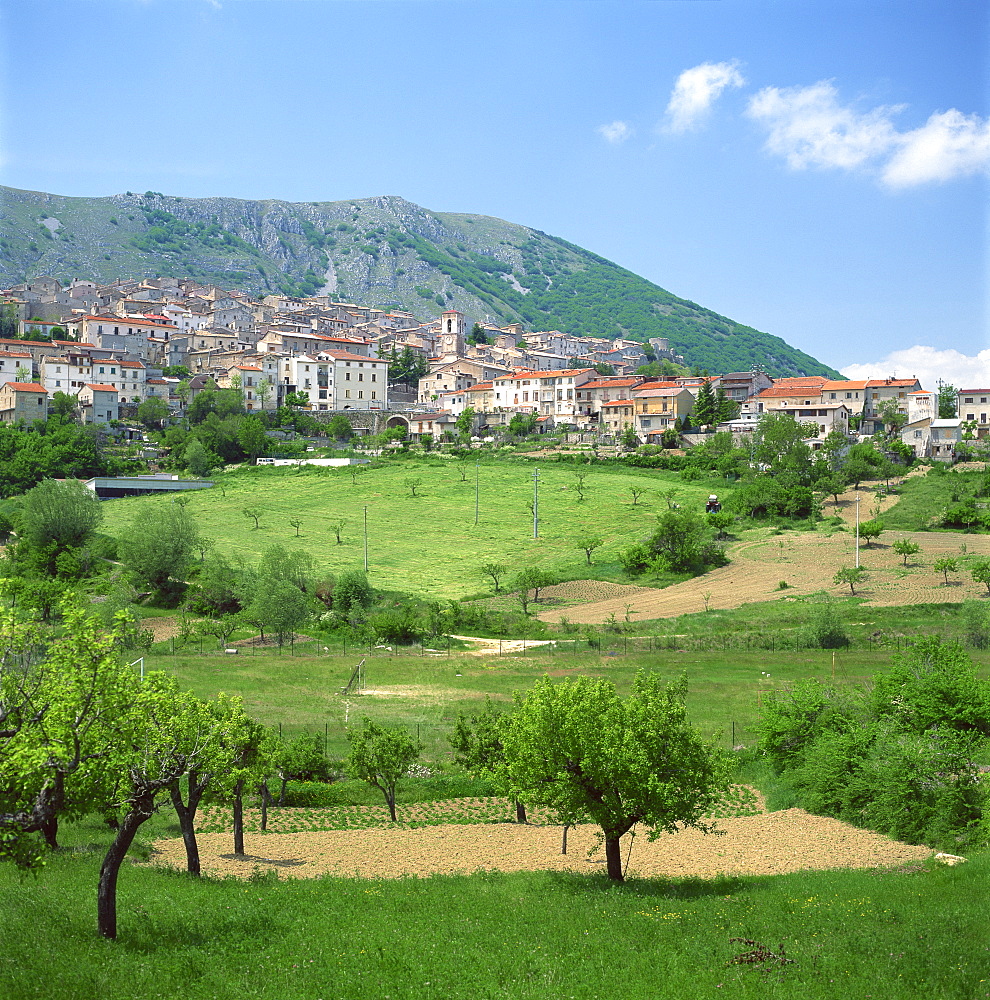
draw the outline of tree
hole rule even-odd
[[[632,496],[634,506],[638,504],[639,497],[643,495],[647,492],[647,488],[640,486],[632,486],[628,489]]]
[[[346,523],[345,519],[341,518],[335,518],[330,521],[329,529],[335,536],[337,546],[338,545],[342,544],[341,534]]]
[[[160,502],[140,509],[129,527],[121,535],[118,542],[118,551],[121,561],[143,583],[162,593],[169,589],[170,581],[183,582],[198,541],[198,532],[192,516],[181,504]]]
[[[938,559],[934,562],[933,567],[935,571],[943,573],[946,587],[948,584],[948,576],[950,572],[956,572],[958,569],[958,559],[946,556]]]
[[[209,451],[197,437],[191,437],[183,452],[183,461],[189,473],[195,476],[202,477],[208,475],[212,469],[221,463],[221,459],[214,453]]]
[[[479,714],[468,717],[460,712],[453,731],[448,738],[454,752],[455,761],[473,773],[481,773],[499,785],[504,777],[505,756],[502,741],[502,729],[508,716],[486,697],[485,709]],[[526,806],[517,798],[515,802],[517,823],[527,823]]]
[[[35,867],[44,862],[35,835],[41,831],[50,847],[57,846],[57,824],[62,815],[78,816],[105,804],[107,776],[121,734],[119,726],[128,719],[136,694],[136,677],[121,663],[118,651],[124,632],[124,622],[118,618],[108,628],[96,615],[86,615],[77,605],[63,604],[61,633],[53,638],[35,621],[20,621],[13,609],[0,612],[0,797],[0,860],[10,860],[23,867]],[[48,643],[44,658],[37,662],[31,653],[44,643]]]
[[[195,831],[195,817],[199,806],[207,790],[228,778],[237,761],[237,756],[248,721],[244,715],[240,699],[231,697],[221,692],[213,702],[198,702],[192,699],[184,698],[185,719],[189,728],[208,741],[197,761],[181,779],[177,779],[168,786],[169,794],[177,815],[187,857],[187,872],[197,876],[201,873],[200,860]]]
[[[269,446],[270,442],[263,423],[259,417],[250,414],[241,420],[238,431],[238,442],[240,446],[247,455],[252,465],[256,464],[257,459]]]
[[[77,401],[76,397],[60,391],[56,391],[52,396],[49,406],[49,416],[57,417],[63,420],[70,420],[74,418]]]
[[[349,441],[354,435],[354,430],[350,420],[343,413],[337,413],[331,419],[327,427],[327,433],[329,437],[339,441]]]
[[[391,820],[397,822],[395,798],[398,781],[407,775],[410,767],[418,758],[423,748],[402,728],[379,726],[365,717],[362,729],[348,733],[350,748],[348,768],[352,775],[379,789],[382,793],[388,806]]]
[[[242,513],[248,518],[254,520],[254,528],[257,530],[260,526],[260,518],[264,513],[264,509],[258,506],[250,506],[243,509]]]
[[[160,673],[151,673],[139,688],[134,709],[127,720],[128,733],[120,742],[117,769],[123,780],[121,817],[116,835],[104,858],[99,877],[97,904],[98,930],[103,937],[114,939],[117,933],[116,894],[119,871],[138,830],[156,811],[158,797],[186,775],[207,765],[216,748],[216,734],[212,728],[202,728],[202,715],[192,695],[180,693],[176,680]]]
[[[740,408],[739,404],[727,396],[723,387],[720,383],[716,391],[715,398],[715,423],[723,423],[734,419],[738,416]]]
[[[920,545],[908,539],[897,539],[892,546],[894,552],[903,557],[903,564],[906,568],[908,557],[920,552]]]
[[[58,558],[63,552],[82,547],[102,522],[103,510],[95,493],[78,482],[69,480],[62,482],[47,478],[28,491],[23,498],[17,519],[18,537],[30,548],[37,559],[44,563],[47,573],[56,575]]]
[[[490,562],[480,566],[480,572],[482,576],[486,576],[492,579],[494,587],[494,592],[498,595],[500,587],[500,580],[507,572],[507,566],[494,562]]]
[[[308,408],[310,405],[310,400],[308,394],[298,390],[287,393],[284,399],[284,406],[291,408]]]
[[[296,537],[299,537],[302,520],[298,518],[293,518],[289,520],[290,526],[294,527],[296,533]]]
[[[879,537],[884,529],[884,522],[878,519],[872,519],[860,523],[859,530],[860,537],[866,541],[866,546],[870,548],[871,540]]]
[[[957,411],[958,392],[955,386],[938,381],[938,419],[951,419],[956,417]]]
[[[516,709],[502,730],[505,781],[515,795],[551,807],[561,822],[568,823],[589,819],[598,824],[604,836],[608,876],[613,880],[623,880],[619,839],[639,822],[650,828],[650,839],[688,825],[711,833],[715,825],[704,821],[729,788],[730,764],[724,752],[705,741],[687,721],[684,701],[686,682],[664,687],[658,678],[639,673],[629,698],[620,699],[613,684],[600,679],[582,678],[556,683],[545,677],[525,696],[516,695]]]
[[[579,502],[583,502],[585,498],[586,480],[588,477],[588,473],[580,470],[574,473],[575,479],[576,480],[573,487],[579,496]]]
[[[458,432],[463,440],[468,439],[474,426],[474,421],[476,412],[473,407],[467,406],[458,416],[455,423]]]
[[[717,540],[721,540],[726,538],[728,530],[733,524],[735,520],[733,514],[725,511],[714,511],[706,514],[706,520],[709,526],[715,530]]]
[[[510,436],[520,437],[527,436],[533,433],[536,427],[537,418],[535,413],[523,414],[525,413],[515,413],[510,420],[507,429]]]
[[[256,390],[256,396],[262,411],[266,410],[268,402],[272,397],[273,393],[273,385],[271,381],[267,376],[263,376],[259,381]]]
[[[861,567],[843,567],[838,570],[833,578],[835,585],[840,585],[846,583],[850,586],[851,594],[855,596],[855,584],[859,582],[865,574],[865,570]]]
[[[712,566],[723,565],[726,560],[722,547],[714,542],[711,530],[700,514],[692,509],[675,506],[661,512],[657,517],[657,526],[649,538],[622,553],[620,557],[627,570],[636,574],[650,567],[656,572],[688,572],[697,574]]]
[[[588,566],[592,565],[592,552],[603,545],[603,537],[592,535],[585,535],[578,539],[576,543],[576,548],[585,552]]]
[[[900,431],[907,421],[907,415],[899,410],[897,399],[892,398],[882,402],[877,408],[876,414],[883,424],[885,436],[889,438],[894,438],[898,436]]]
[[[974,581],[978,583],[985,583],[990,594],[990,559],[981,559],[974,563],[971,568],[971,574]]]
[[[717,412],[717,402],[715,393],[709,380],[705,379],[699,388],[694,407],[695,420],[702,427],[711,426],[716,422]]]
[[[804,479],[810,469],[810,450],[803,440],[808,434],[808,428],[799,423],[788,413],[781,411],[770,411],[761,417],[754,432],[753,455],[755,461],[767,467],[776,477],[784,473],[799,482]]]
[[[476,322],[473,325],[467,339],[468,343],[476,345],[481,344],[489,344],[488,336],[480,324]]]
[[[309,603],[305,594],[289,580],[262,575],[259,579],[252,599],[244,613],[247,619],[257,625],[263,632],[267,628],[281,647],[310,616]]]
[[[528,614],[528,607],[530,602],[538,602],[541,590],[547,587],[555,585],[559,582],[559,577],[551,571],[541,569],[532,565],[521,572],[515,578],[514,587],[518,592],[518,596],[524,614]],[[534,591],[531,599],[529,595],[530,590]]]
[[[403,481],[405,486],[410,490],[410,495],[413,497],[417,497],[417,490],[422,484],[422,477],[406,477]]]
[[[137,407],[137,419],[147,427],[161,427],[169,414],[168,406],[163,400],[156,396],[150,396]]]

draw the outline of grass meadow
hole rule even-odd
[[[423,458],[351,470],[310,467],[244,468],[221,478],[222,486],[190,493],[188,506],[202,534],[215,542],[217,551],[255,563],[265,547],[276,543],[310,553],[320,567],[335,573],[364,567],[364,513],[367,506],[369,579],[373,586],[432,599],[457,598],[484,592],[489,586],[478,570],[486,562],[504,563],[512,574],[534,563],[571,579],[591,576],[626,579],[618,563],[618,552],[649,534],[662,501],[656,492],[676,488],[680,502],[703,510],[705,497],[716,487],[706,481],[683,483],[675,474],[617,467],[502,461],[468,462]],[[104,531],[116,536],[144,505],[172,502],[168,497],[135,497],[104,503]],[[605,539],[591,568],[575,543],[589,533]],[[533,539],[534,470],[539,467],[539,539]],[[250,505],[263,509],[258,528],[242,511]],[[338,546],[331,526],[338,517],[346,523]],[[634,505],[630,487],[647,490]],[[577,471],[584,475],[584,500],[579,496]],[[298,536],[290,520],[301,520]],[[415,497],[408,482],[418,480]],[[475,522],[477,472],[478,518]]]
[[[922,863],[891,869],[703,879],[632,879],[617,887],[599,875],[552,873],[498,874],[371,880],[329,877],[297,881],[261,874],[250,880],[195,878],[165,870],[127,865],[120,876],[120,939],[108,943],[95,935],[95,889],[106,831],[84,823],[64,828],[68,844],[39,875],[20,875],[9,866],[0,866],[1,995],[7,1000],[70,998],[80,1000],[149,1000],[153,998],[271,998],[275,1000],[533,1000],[752,997],[912,1000],[978,1000],[990,996],[990,893],[990,855],[984,854],[955,869]],[[176,835],[160,816],[146,835]]]

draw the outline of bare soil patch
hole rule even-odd
[[[198,839],[204,872],[247,878],[258,869],[306,879],[324,874],[370,878],[426,877],[435,874],[467,874],[481,870],[594,872],[604,870],[604,852],[596,850],[596,827],[586,824],[570,830],[567,855],[561,855],[561,827],[484,824],[298,833],[245,834],[245,856],[233,856],[230,833],[201,834]],[[718,874],[776,874],[801,870],[893,866],[930,857],[930,848],[903,844],[835,820],[792,810],[718,820],[721,836],[707,836],[693,829],[662,836],[651,844],[645,835],[623,837],[623,856],[631,849],[628,874],[643,877],[711,877]],[[156,842],[149,863],[185,868],[185,855],[181,839]]]
[[[855,565],[855,495],[852,490],[841,498],[840,514],[850,527],[837,531],[789,531],[776,534],[772,528],[761,531],[757,537],[728,545],[729,565],[663,589],[628,587],[621,596],[601,598],[568,607],[566,615],[573,624],[600,624],[613,615],[622,621],[627,613],[634,622],[706,611],[706,594],[709,609],[731,609],[747,603],[807,595],[825,590],[836,594],[849,593],[847,586],[837,587],[832,580],[838,568]],[[964,562],[946,586],[943,576],[932,569],[933,562],[943,555],[960,556],[963,543],[971,557],[990,557],[990,536],[932,532],[884,531],[878,543],[860,545],[860,563],[867,573],[855,591],[866,603],[881,606],[926,603],[944,603],[986,597],[986,586],[973,582]],[[906,567],[891,545],[901,537],[920,544],[920,554],[910,557]],[[552,589],[559,600],[581,593],[584,580]],[[868,519],[876,498],[867,493],[861,502],[860,519]],[[542,621],[557,622],[561,611],[546,607],[536,614]],[[890,506],[897,498],[885,498],[879,504]]]

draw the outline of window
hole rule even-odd
[[[377,392],[373,391],[371,393],[371,399],[376,399],[376,393]]]
[[[363,399],[363,391],[359,391],[358,393],[358,397],[359,399]]]
[[[351,393],[349,389],[345,391],[345,398],[350,398],[351,394]]]

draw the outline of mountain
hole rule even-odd
[[[471,318],[503,325],[518,321],[531,330],[557,329],[567,333],[644,340],[664,336],[689,364],[714,371],[744,370],[761,363],[774,376],[821,374],[837,377],[836,371],[782,341],[683,299],[597,255],[544,232],[485,216],[433,212],[394,196],[332,202],[249,201],[223,197],[188,199],[153,192],[120,194],[102,198],[69,197],[0,187],[0,288],[46,274],[65,282],[77,277],[103,282],[160,275],[187,277],[259,294],[278,292],[294,295],[330,294],[340,300],[407,310],[424,319],[434,319],[443,309],[457,308]]]

